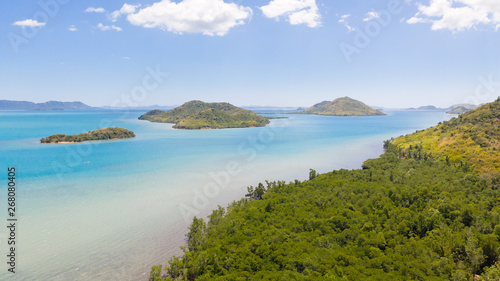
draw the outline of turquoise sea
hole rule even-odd
[[[7,272],[7,227],[0,227],[0,251],[3,257],[0,280],[147,280],[151,265],[165,263],[174,254],[181,254],[179,247],[185,242],[184,235],[193,216],[204,217],[219,205],[223,206],[244,196],[247,185],[255,185],[266,180],[306,180],[310,168],[323,172],[344,168],[348,169],[359,168],[365,159],[377,157],[382,153],[382,141],[432,126],[451,117],[440,111],[390,111],[387,116],[367,117],[338,117],[286,114],[268,115],[290,117],[272,120],[270,125],[260,128],[188,131],[171,129],[171,124],[158,124],[136,119],[145,111],[98,111],[58,112],[0,111],[0,203],[0,212],[7,226],[7,167],[16,168],[17,203],[16,274]],[[133,139],[91,142],[79,144],[40,144],[40,138],[57,133],[74,134],[109,126],[120,126],[134,131],[137,137]]]

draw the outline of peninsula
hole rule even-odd
[[[365,161],[361,170],[337,170],[321,175],[310,169],[309,180],[289,182],[271,181],[248,187],[247,198],[232,202],[227,208],[218,207],[206,219],[194,217],[186,235],[187,241],[182,258],[172,257],[165,266],[159,265],[152,266],[149,280],[236,280],[241,277],[252,280],[497,280],[500,275],[500,232],[498,199],[500,195],[500,99],[462,114],[431,128],[384,142],[385,153],[378,158]]]
[[[131,131],[123,128],[117,127],[110,127],[108,128],[99,129],[76,135],[76,134],[72,135],[58,134],[53,135],[40,139],[41,143],[74,143],[86,141],[99,140],[123,139],[128,138],[134,138],[135,134]]]
[[[180,129],[212,129],[235,128],[258,127],[262,127],[266,125],[270,122],[267,118],[259,115],[252,111],[240,108],[227,103],[209,103],[195,100],[186,103],[169,111],[155,110],[150,111],[138,118],[141,120],[147,120],[152,122],[167,123],[174,123],[173,128]]]
[[[306,109],[301,113],[308,114],[324,115],[333,116],[367,116],[386,115],[386,114],[376,109],[374,109],[359,101],[348,97],[344,97],[342,98],[338,98],[332,101],[324,101]]]

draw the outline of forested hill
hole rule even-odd
[[[348,97],[342,97],[344,98],[339,98],[332,101],[324,101],[306,109],[305,109],[303,113],[308,114],[326,115],[339,116],[363,116],[382,115],[386,114],[378,110],[372,108],[361,102],[357,100],[352,99]]]
[[[182,259],[174,257],[164,266],[152,266],[151,280],[500,280],[500,211],[497,166],[489,161],[499,161],[493,156],[480,160],[483,151],[495,152],[499,141],[497,121],[499,100],[427,131],[385,142],[386,152],[379,158],[365,161],[361,170],[340,170],[318,175],[311,169],[309,180],[290,182],[268,182],[248,189],[247,198],[213,211],[207,221],[195,217],[187,233],[188,242]],[[463,151],[463,158],[472,163],[480,163],[489,167],[486,171],[491,178],[484,178],[484,171],[480,166],[460,164],[459,159],[441,158],[438,153]],[[464,143],[447,150],[441,140],[456,140],[465,137]],[[435,149],[431,154],[424,151],[427,147]],[[476,139],[466,140],[476,134]]]
[[[141,120],[148,120],[152,122],[169,123],[175,123],[174,128],[181,129],[210,129],[233,128],[256,127],[262,127],[269,123],[268,119],[251,111],[240,108],[227,103],[207,103],[200,101],[191,101],[180,106],[168,111],[154,110],[150,111],[138,118]]]
[[[435,158],[439,158],[454,164],[466,165],[484,177],[497,176],[500,169],[500,98],[494,102],[486,104],[474,110],[466,112],[446,122],[441,123],[437,126],[408,135],[397,139],[393,142],[399,149],[398,154],[402,157],[422,157],[427,154],[431,154]]]

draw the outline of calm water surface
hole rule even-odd
[[[7,231],[5,227],[0,228],[0,252],[4,252],[0,280],[147,280],[151,265],[165,263],[173,254],[182,254],[178,247],[183,244],[187,227],[193,216],[204,217],[219,204],[223,206],[244,196],[247,186],[266,180],[306,180],[310,167],[321,173],[341,168],[359,168],[364,160],[376,157],[382,153],[382,141],[434,125],[451,117],[440,111],[393,111],[386,116],[368,117],[335,117],[289,114],[287,119],[274,119],[269,126],[261,128],[189,131],[172,129],[170,124],[156,124],[136,119],[145,112],[98,111],[78,112],[46,112],[0,111],[0,185],[7,187],[7,167],[15,167],[17,174],[17,255],[16,274],[7,273]],[[57,133],[74,134],[109,126],[120,126],[134,131],[137,137],[133,139],[75,144],[39,144],[40,138]],[[0,212],[7,218],[6,187],[0,197]]]

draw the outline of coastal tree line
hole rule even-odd
[[[457,280],[500,280],[500,190],[497,185],[500,181],[499,155],[500,99],[429,129],[384,142],[385,152],[378,158],[365,161],[361,170],[340,170],[318,175],[312,168],[306,181],[260,183],[255,187],[249,187],[246,198],[233,202],[226,208],[219,207],[206,219],[194,218],[187,235],[188,242],[182,257],[173,257],[164,265],[152,266],[150,280]]]

